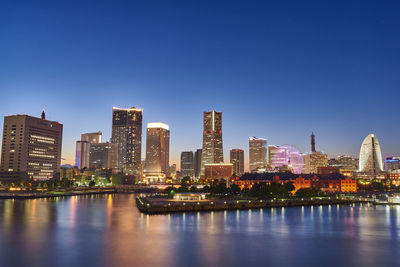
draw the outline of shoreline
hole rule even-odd
[[[90,191],[80,191],[62,192],[54,194],[50,193],[0,193],[0,199],[28,199],[49,198],[62,197],[71,196],[92,195],[106,194],[115,193],[119,193],[114,189],[109,189],[111,190],[94,191],[96,190]]]
[[[143,197],[136,197],[136,205],[140,212],[151,215],[152,214],[182,213],[184,212],[213,211],[236,210],[245,210],[265,208],[296,207],[302,206],[325,205],[346,205],[360,203],[374,203],[370,200],[338,199],[333,198],[329,199],[313,199],[299,200],[295,199],[281,200],[222,200],[218,199],[214,200],[198,201],[173,201],[166,199],[154,199]]]

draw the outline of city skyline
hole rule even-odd
[[[162,121],[171,126],[171,163],[179,163],[180,152],[202,148],[202,112],[213,109],[224,112],[224,155],[234,148],[243,149],[248,159],[247,137],[252,136],[264,137],[273,145],[294,145],[304,153],[309,152],[309,134],[316,133],[318,149],[328,154],[330,158],[345,153],[358,158],[360,144],[366,135],[373,133],[380,137],[383,157],[396,156],[400,150],[397,133],[400,127],[389,123],[396,120],[399,77],[397,71],[400,23],[397,18],[398,3],[390,3],[380,8],[365,2],[361,5],[343,3],[307,4],[260,3],[252,5],[231,2],[230,7],[217,2],[211,10],[206,3],[172,3],[168,6],[152,7],[130,3],[123,5],[105,3],[103,7],[80,3],[80,10],[71,1],[61,6],[56,4],[35,9],[33,3],[27,2],[17,8],[5,5],[3,11],[4,26],[0,32],[7,35],[3,42],[0,83],[4,95],[0,100],[2,117],[12,114],[27,114],[35,116],[45,107],[48,117],[64,124],[63,163],[74,164],[75,144],[81,133],[102,131],[106,141],[110,139],[110,109],[114,106],[144,108],[143,124],[154,121]],[[14,92],[18,92],[18,105],[16,105]],[[87,17],[88,9],[92,15]]]
[[[64,141],[62,148],[62,165],[75,165],[76,161],[76,142],[79,142],[83,135],[93,132],[92,134],[101,133],[102,135],[103,142],[110,142],[111,138],[107,138],[107,133],[105,136],[103,133],[108,131],[100,130],[84,131],[78,135],[81,137],[74,141],[72,152],[73,154],[71,159],[67,159],[63,156],[69,153],[64,151],[72,148],[68,147],[64,147]],[[354,158],[359,158],[360,149],[360,145],[362,145],[362,140],[360,144],[356,144],[357,150],[353,153],[349,153],[346,151],[339,152],[337,155],[331,155],[323,149],[319,150],[328,155],[328,158],[336,158],[345,155],[349,155]],[[247,148],[245,143],[243,146],[236,146],[240,149],[244,150],[245,158],[245,172],[250,171],[249,164],[249,148],[248,137],[247,140]],[[175,164],[177,165],[178,169],[180,169],[180,163],[181,152],[185,151],[178,151],[172,147],[169,149],[179,154],[170,156],[170,165]],[[144,127],[142,130],[142,146],[141,150],[142,160],[146,160],[145,150],[146,152],[146,141],[147,137],[145,132],[146,130]],[[234,149],[235,144],[231,144],[233,145],[228,147],[223,143],[223,152],[226,156],[230,154],[230,150]],[[385,154],[382,148],[382,159],[393,156],[397,156],[399,154]],[[310,142],[308,142],[309,150],[304,151],[300,150],[304,155],[313,151],[310,148]],[[223,163],[229,163],[229,157],[225,157]],[[186,151],[191,151],[195,152],[198,148],[190,148]],[[318,147],[324,146],[317,141],[316,141]],[[128,110],[131,108],[117,108],[123,110]],[[133,108],[138,109],[143,113],[143,108]],[[314,137],[314,143],[315,141],[315,132],[311,132]],[[22,115],[26,115],[24,114],[15,114],[11,116]],[[223,132],[223,138],[225,139],[226,133]],[[110,131],[112,131],[112,125],[110,125]],[[36,116],[31,114],[26,114],[30,116]],[[287,146],[288,142],[286,142],[284,146]],[[271,144],[272,146],[276,146],[276,144]],[[146,120],[143,119],[144,124]],[[319,140],[318,134],[317,139]],[[113,106],[113,111],[115,108]],[[173,136],[170,137],[173,139]],[[64,129],[65,131],[65,124]]]

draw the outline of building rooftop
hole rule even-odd
[[[299,177],[301,177],[305,179],[311,179],[316,177],[317,178],[321,180],[334,180],[343,179],[347,178],[344,175],[340,174],[296,174],[289,172],[279,172],[269,173],[265,172],[267,173],[246,173],[242,175],[239,179],[240,180],[273,180],[274,177],[278,176],[280,180],[293,180]]]

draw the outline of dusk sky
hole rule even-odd
[[[229,161],[229,149],[242,148],[248,161],[248,136],[265,137],[269,144],[279,145],[290,144],[296,146],[303,152],[308,152],[311,132],[316,134],[317,149],[327,153],[330,158],[344,153],[358,157],[361,142],[370,133],[375,133],[379,139],[384,157],[400,155],[399,133],[400,65],[400,1],[218,1],[159,1],[12,1],[0,2],[0,115],[25,114],[39,117],[42,109],[46,109],[47,119],[58,121],[64,125],[63,140],[63,163],[74,163],[75,143],[83,132],[102,131],[106,141],[111,137],[112,106],[127,108],[134,106],[143,108],[143,142],[142,157],[145,157],[145,129],[148,122],[164,122],[171,127],[171,163],[178,163],[181,151],[201,149],[203,111],[215,110],[223,112],[223,137],[225,161]]]

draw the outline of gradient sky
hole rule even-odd
[[[102,130],[105,140],[110,139],[112,106],[144,108],[144,123],[158,121],[169,124],[171,129],[171,163],[178,163],[180,151],[200,149],[202,142],[202,112],[214,109],[223,112],[223,136],[225,161],[229,160],[229,148],[241,148],[248,152],[248,136],[268,138],[268,144],[293,144],[303,152],[308,152],[311,131],[316,133],[317,148],[332,157],[342,154],[358,155],[361,142],[371,131],[378,136],[384,156],[400,155],[399,131],[400,71],[400,1],[139,1],[23,1],[13,0],[0,2],[0,115],[21,114],[40,116],[42,108],[46,109],[48,119],[64,123],[63,150],[64,163],[74,163],[75,143],[81,133]]]

